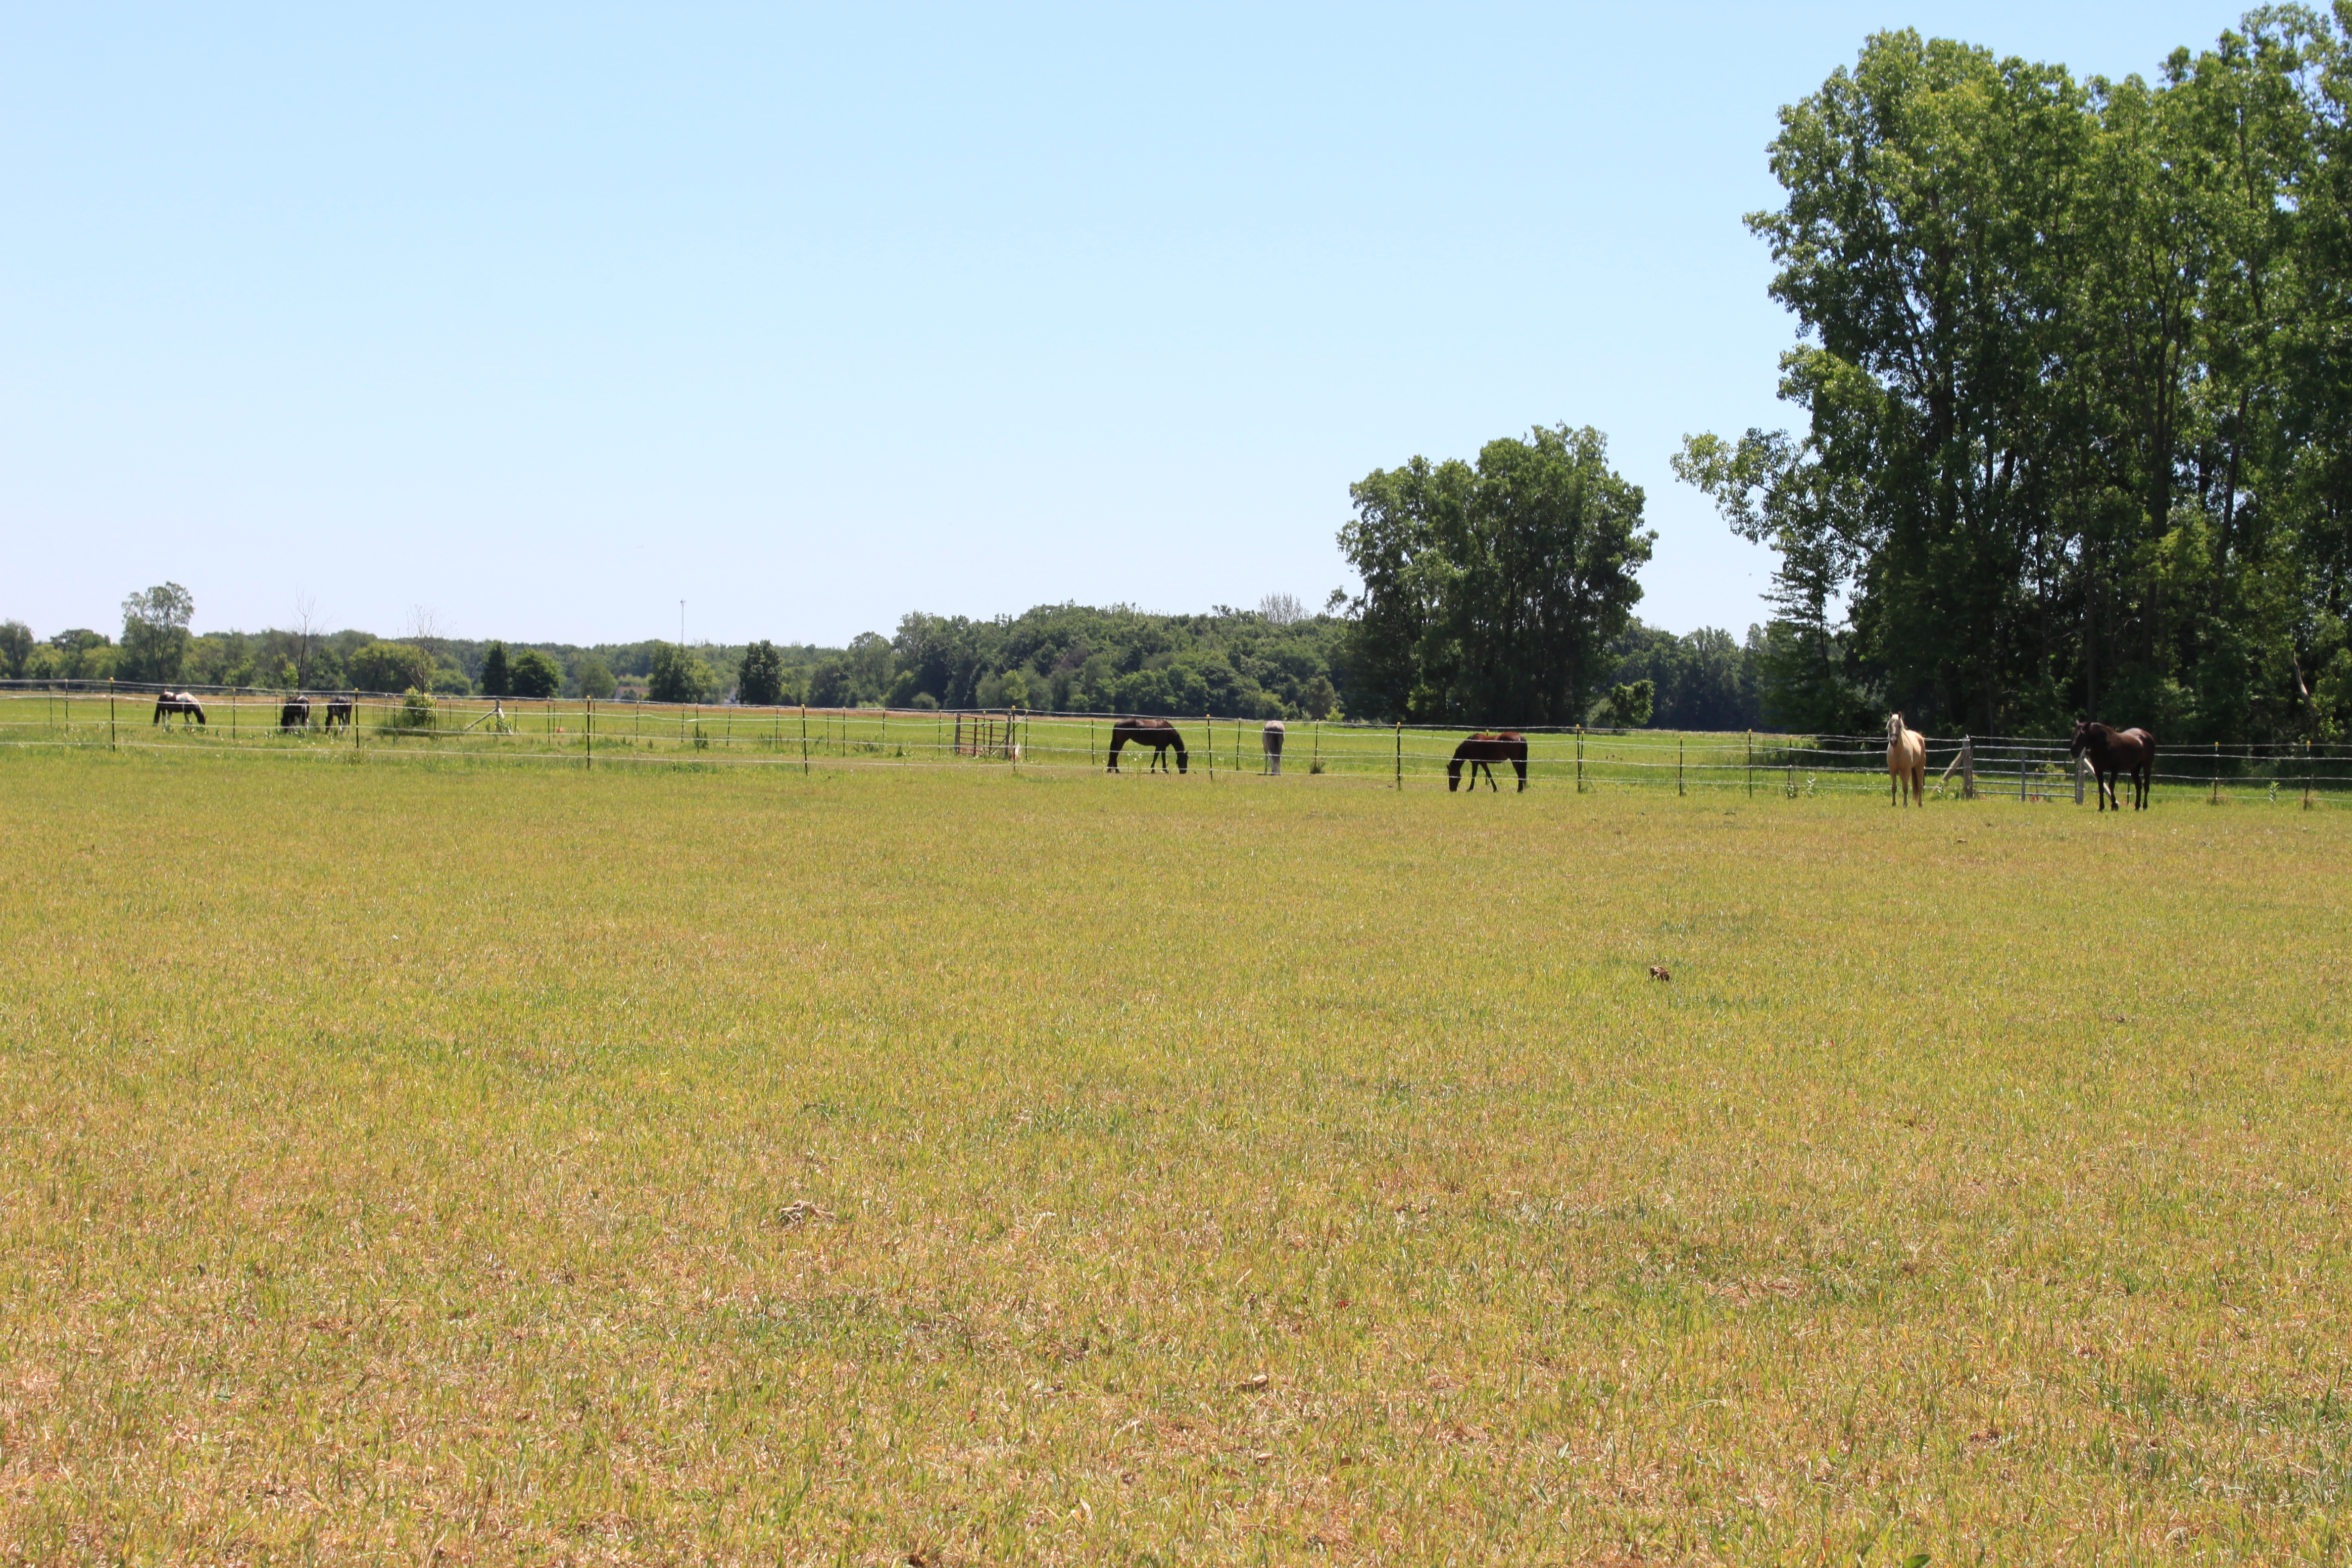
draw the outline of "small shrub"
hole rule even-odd
[[[412,686],[404,692],[400,709],[392,711],[381,722],[381,729],[403,731],[431,731],[437,727],[437,715],[433,696]]]

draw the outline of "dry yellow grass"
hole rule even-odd
[[[505,769],[23,752],[5,756],[0,1011],[0,1550],[57,1561],[1904,1563],[2339,1561],[2352,1485],[2347,1059],[2352,813],[2175,803],[2117,821],[2069,806],[1618,795],[1398,794],[1308,780]]]

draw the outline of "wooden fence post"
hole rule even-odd
[[[1972,736],[1964,735],[1962,746],[1963,798],[1971,801],[1976,797]]]
[[[1213,716],[1204,715],[1204,730],[1207,739],[1206,751],[1208,759],[1210,776],[1213,783],[1215,778],[1215,749],[1213,736]]]
[[[584,725],[585,729],[586,767],[588,771],[593,771],[593,754],[594,710],[593,696],[584,696],[585,712]]]
[[[1748,795],[1752,802],[1755,787],[1755,768],[1753,752],[1753,729],[1747,731],[1746,743],[1748,783]]]
[[[1402,723],[1401,720],[1396,722],[1395,738],[1395,789],[1401,793],[1402,787]]]

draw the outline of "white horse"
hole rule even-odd
[[[1893,795],[1892,805],[1903,805],[1906,784],[1909,785],[1914,803],[1924,807],[1924,775],[1926,762],[1925,737],[1906,726],[1901,713],[1890,713],[1887,723],[1887,762]]]

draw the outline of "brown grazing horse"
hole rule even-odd
[[[355,708],[355,699],[350,695],[339,695],[329,699],[326,709],[325,726],[330,732],[339,725],[348,731],[352,724]]]
[[[1456,748],[1447,768],[1449,794],[1458,789],[1465,762],[1470,764],[1470,788],[1474,793],[1479,772],[1484,769],[1491,790],[1498,790],[1491,763],[1506,760],[1514,766],[1521,793],[1527,788],[1528,745],[1523,734],[1515,731],[1478,732],[1464,740]]]
[[[1903,805],[1906,785],[1914,804],[1924,806],[1925,737],[1907,728],[1900,713],[1892,713],[1887,721],[1887,762],[1895,805]]]
[[[2135,810],[2147,808],[2156,742],[2147,731],[2137,728],[2117,731],[2103,723],[2078,720],[2070,746],[2070,754],[2078,760],[2088,756],[2097,782],[2099,810],[2104,811],[2112,804],[2118,812],[2122,809],[2113,782],[2119,773],[2135,784]]]
[[[192,693],[165,691],[159,694],[151,724],[163,721],[168,728],[168,720],[175,715],[198,726],[205,726],[206,721],[205,711],[200,702]]]
[[[281,709],[281,730],[308,729],[310,721],[311,704],[307,695],[297,694],[286,700]]]
[[[1166,752],[1171,746],[1175,753],[1175,771],[1181,773],[1188,772],[1188,753],[1181,734],[1169,720],[1156,718],[1131,718],[1115,721],[1108,751],[1108,772],[1119,772],[1120,749],[1129,742],[1154,748],[1153,768],[1164,769],[1167,762]]]

